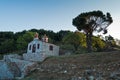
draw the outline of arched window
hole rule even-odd
[[[37,44],[37,49],[39,49],[40,45],[41,44]]]
[[[51,44],[49,47],[50,52],[51,51],[53,51],[53,46]]]
[[[32,53],[36,52],[36,44],[33,44],[32,51]]]
[[[31,50],[31,44],[29,47],[29,50]]]

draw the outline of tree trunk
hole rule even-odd
[[[87,48],[88,52],[92,52],[92,33],[86,33],[86,38]]]
[[[74,45],[75,51],[77,51],[79,46],[80,45]]]

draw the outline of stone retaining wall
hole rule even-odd
[[[41,62],[48,56],[42,53],[34,53],[32,54],[26,53],[24,54],[23,55],[24,60],[31,61],[39,61]]]
[[[1,63],[0,68],[0,80],[4,80],[13,79],[14,77],[14,76],[11,71],[10,72],[9,66],[6,62],[2,61],[0,61],[0,65]]]
[[[35,70],[37,66],[37,63],[35,62],[23,60],[24,59],[20,56],[16,54],[13,54],[9,55],[5,55],[3,60],[0,61],[0,80],[6,80],[7,79],[8,80],[16,78],[18,79],[19,77],[19,79],[24,78],[24,76],[28,75],[31,71]]]

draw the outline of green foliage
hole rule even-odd
[[[86,47],[82,47],[80,46],[76,52],[75,50],[75,54],[83,54],[87,52]]]
[[[96,36],[92,37],[93,44],[92,42],[92,44],[94,52],[95,51],[102,51],[106,46],[105,42],[101,39],[98,37],[94,37]]]
[[[26,32],[26,33],[18,37],[17,42],[16,40],[17,44],[17,49],[20,50],[26,50],[28,43],[33,40],[34,36],[35,33],[33,32]]]
[[[15,42],[13,38],[14,38],[14,33],[12,32],[0,32],[0,53],[8,52],[12,52],[15,48],[14,42]]]
[[[5,53],[10,52],[14,51],[15,47],[14,40],[12,39],[9,39],[5,40],[5,41],[1,43],[0,49],[0,53],[7,52]]]
[[[3,55],[0,54],[0,60],[2,60],[3,59]]]
[[[0,32],[0,46],[2,43],[3,42],[7,39],[13,39],[14,35],[13,32]]]
[[[36,29],[32,29],[28,31],[33,32],[37,32],[39,34],[39,38],[42,39],[43,35],[45,35],[45,34],[50,38],[49,41],[53,43],[55,43],[56,39],[55,40],[56,37],[56,33],[52,32],[54,31],[48,30],[49,31],[42,29],[38,30]]]
[[[69,34],[69,33],[73,33],[70,31],[66,31],[60,30],[62,31],[57,32],[55,36],[55,41],[62,41],[62,40],[64,37],[65,36]]]
[[[70,51],[74,49],[74,46],[68,43],[69,44],[62,44],[61,43],[60,48],[64,50],[69,50]]]
[[[83,30],[87,33],[93,32],[94,31],[98,31],[99,32],[106,29],[113,21],[111,16],[110,13],[106,13],[106,14],[107,15],[103,14],[103,12],[98,10],[99,11],[94,11],[90,12],[82,13],[73,19],[73,24],[77,29],[81,31],[82,30]]]
[[[41,29],[40,30],[34,29],[32,29],[27,31],[25,30],[21,32],[14,33],[12,32],[0,32],[0,54],[10,53],[14,52],[16,53],[20,53],[20,54],[26,51],[27,50],[27,46],[29,42],[33,40],[34,36],[34,35],[36,32],[39,33],[39,38],[40,40],[45,33],[48,36],[50,44],[51,43],[53,43],[59,45],[61,49],[62,49],[69,52],[71,51],[72,53],[74,50],[76,54],[77,52],[77,54],[86,52],[86,37],[84,33],[78,32],[64,31],[62,30],[56,33],[52,31],[48,30],[49,31]],[[114,38],[110,36],[111,37],[107,36],[110,38],[106,38],[106,40],[104,41],[98,37],[94,37],[93,35],[92,39],[93,43],[92,44],[94,51],[100,51],[104,50],[104,45],[108,46],[105,48],[111,47],[109,46],[114,47],[116,44]]]
[[[61,38],[62,40],[63,36],[58,36],[62,34],[64,35],[65,32],[65,34],[69,31],[60,31],[60,33],[58,32],[56,33],[52,31],[48,30],[49,31],[42,29],[38,30],[36,29],[32,29],[27,31],[25,30],[21,32],[16,32],[15,34],[12,32],[0,32],[0,53],[16,52],[21,52],[22,50],[22,52],[27,49],[27,46],[29,42],[33,40],[34,36],[34,35],[36,32],[39,33],[39,38],[40,40],[45,33],[49,38],[49,42],[52,43],[59,43],[57,44],[61,43]],[[12,43],[8,41],[13,40],[14,44],[11,44]],[[10,48],[7,48],[11,45],[13,45],[11,47],[11,48]],[[15,49],[12,50],[10,49],[13,48]]]
[[[75,33],[70,33],[64,37],[62,41],[64,42],[62,43],[69,44],[70,44],[74,46],[75,50],[78,50],[79,46],[85,46],[85,35],[83,33],[77,32],[73,32]]]
[[[99,32],[104,31],[104,34],[107,33],[107,29],[106,29],[113,21],[111,16],[110,13],[106,13],[106,14],[107,15],[103,14],[103,12],[98,10],[99,11],[94,11],[90,12],[82,13],[76,17],[74,18],[72,23],[79,31],[83,30],[86,34],[86,40],[88,52],[91,52],[92,50],[92,36],[93,32],[96,32],[94,31]]]
[[[106,44],[108,48],[113,47],[117,46],[116,45],[116,43],[114,39],[110,34],[109,36],[105,36],[105,38]]]

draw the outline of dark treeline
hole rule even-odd
[[[14,33],[12,32],[0,32],[0,54],[3,54],[15,52],[21,53],[26,52],[28,43],[33,40],[34,36],[34,35],[36,32],[39,33],[39,39],[40,39],[46,34],[48,36],[49,40],[49,42],[60,46],[61,49],[67,50],[71,51],[70,50],[77,52],[80,52],[80,50],[86,49],[86,41],[85,37],[86,38],[84,33],[78,32],[66,31],[60,30],[62,31],[56,32],[56,33],[50,30],[46,30],[42,29],[38,30],[36,29],[32,29],[27,31],[26,30],[19,32]],[[102,51],[106,49],[107,48],[115,46],[115,42],[113,37],[111,36],[107,36],[107,37],[103,39],[99,38],[102,36],[93,36],[93,42],[92,44],[94,51]]]
[[[51,43],[52,43],[56,44],[61,42],[63,37],[69,33],[71,31],[64,31],[62,30],[56,33],[52,31],[48,30],[40,29],[41,30],[34,29],[32,29],[27,31],[25,30],[21,32],[15,32],[17,33],[9,32],[0,32],[0,54],[6,53],[17,52],[22,52],[26,51],[27,47],[27,44],[31,41],[33,40],[34,36],[34,35],[36,32],[39,33],[39,38],[40,40],[45,33],[48,37],[49,39],[50,44]]]

